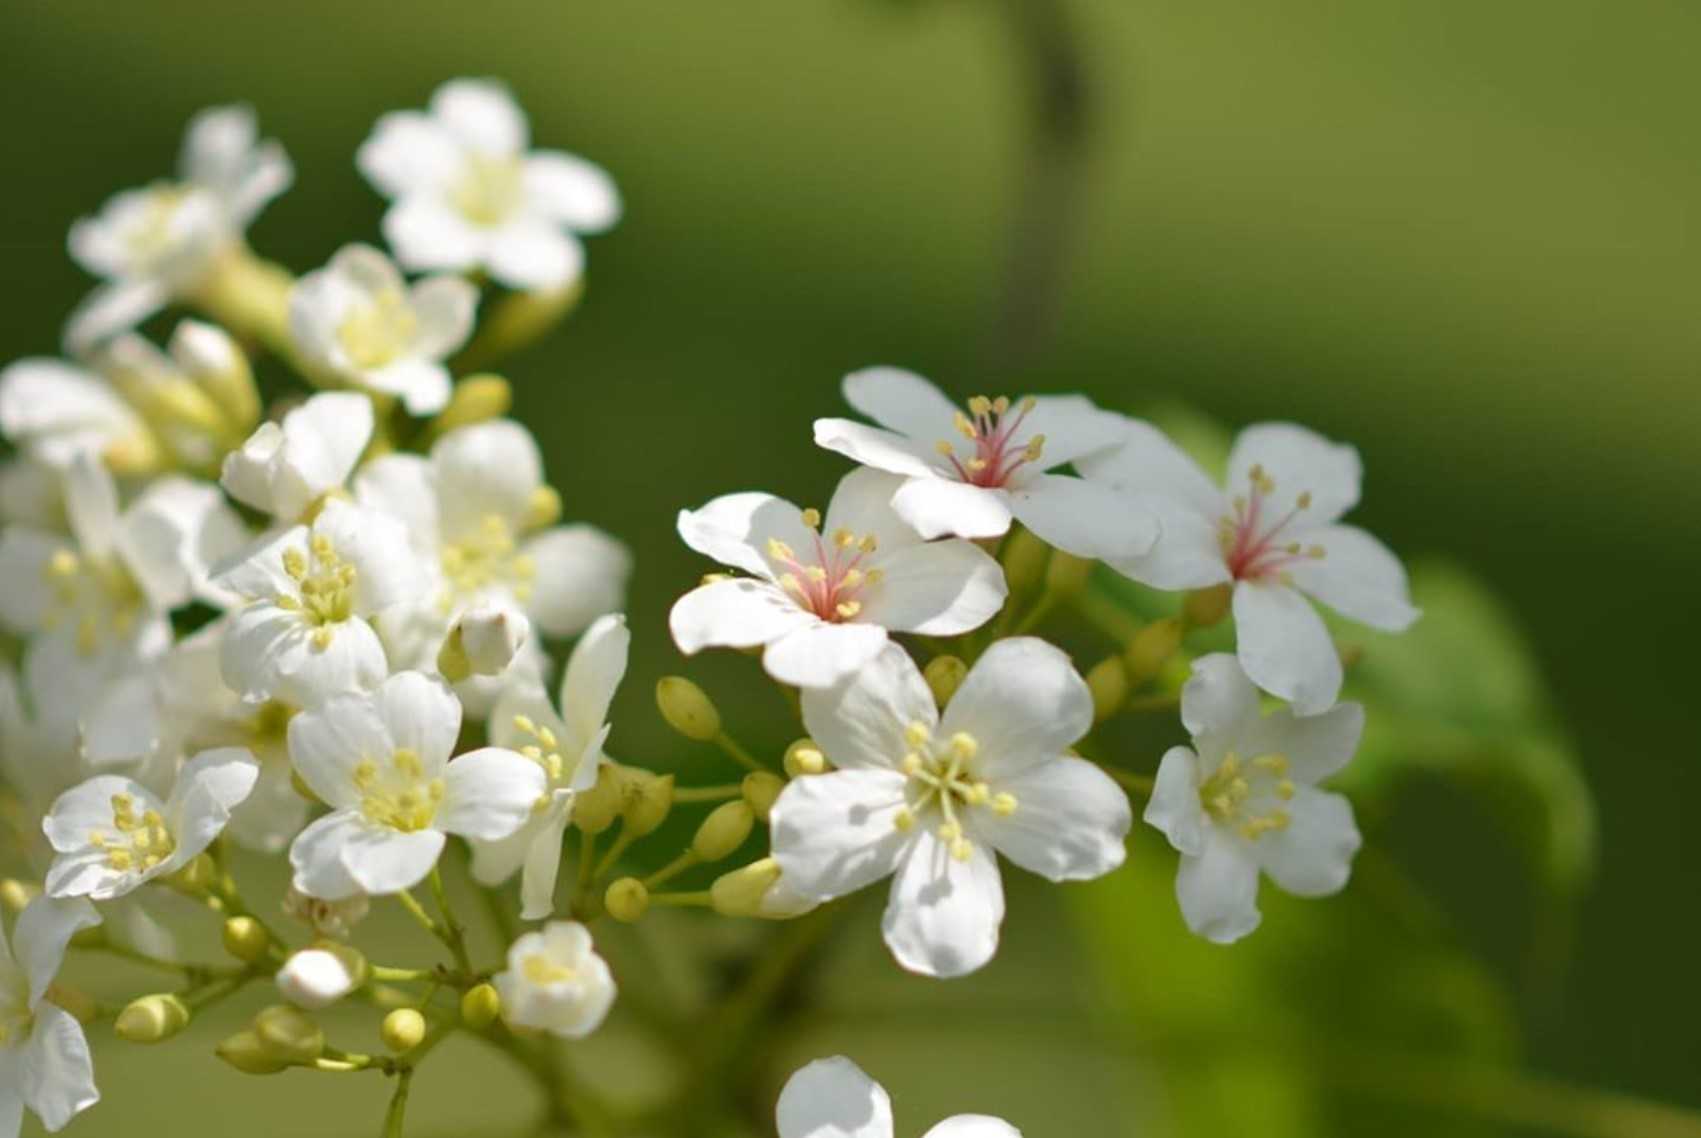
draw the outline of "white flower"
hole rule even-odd
[[[547,776],[548,804],[510,837],[494,841],[473,841],[473,876],[486,886],[500,884],[522,868],[522,919],[537,920],[551,914],[563,836],[576,794],[595,783],[608,730],[607,713],[627,666],[630,637],[623,615],[609,615],[597,620],[574,647],[564,674],[559,695],[560,714],[551,708],[540,686],[518,683],[499,698],[489,720],[489,740],[495,745],[513,748],[537,763]]]
[[[224,748],[201,753],[182,766],[168,799],[161,801],[152,791],[130,778],[100,774],[61,794],[41,825],[57,854],[46,876],[46,890],[52,897],[86,897],[103,901],[122,896],[149,880],[176,871],[202,852],[226,826],[232,809],[248,796],[258,776],[258,765],[244,748]]]
[[[440,679],[406,671],[388,678],[373,692],[333,696],[316,709],[300,713],[289,723],[289,747],[296,770],[313,793],[333,809],[298,835],[289,852],[297,890],[333,902],[359,894],[389,894],[413,887],[430,873],[450,833],[485,841],[500,840],[522,827],[544,796],[547,782],[540,765],[512,751],[489,747],[449,760],[460,732],[462,707]]]
[[[141,415],[101,377],[61,360],[43,357],[18,360],[0,372],[0,429],[11,442],[44,466],[63,468],[77,455],[90,451],[101,457],[112,451],[149,456],[157,450],[157,443]]]
[[[288,524],[299,521],[328,495],[343,488],[370,440],[373,428],[373,413],[370,399],[358,393],[336,392],[316,395],[284,416],[282,423],[264,422],[243,445],[225,456],[220,482],[231,496]]]
[[[681,511],[678,522],[679,535],[695,550],[752,575],[710,581],[682,597],[673,608],[669,622],[677,645],[689,655],[709,646],[747,647],[765,645],[764,666],[776,680],[804,687],[827,687],[866,665],[887,644],[889,631],[953,637],[980,626],[997,612],[1008,594],[999,564],[971,542],[959,540],[924,542],[888,505],[903,480],[875,470],[857,470],[846,476],[837,487],[825,517],[765,493],[741,493],[719,497],[696,511]]]
[[[0,1116],[0,1138],[17,1138],[23,1107],[34,1112],[48,1131],[59,1132],[78,1114],[99,1102],[89,1048],[80,1022],[50,999],[49,990],[62,964],[69,941],[77,931],[99,924],[101,918],[86,900],[61,901],[41,896],[30,902],[19,916],[9,946],[0,939],[0,1101],[6,1105]]]
[[[1128,441],[1121,449],[1082,461],[1088,479],[1124,493],[1132,508],[1159,514],[1163,537],[1149,554],[1110,562],[1119,572],[1153,587],[1178,591],[1231,583],[1239,660],[1259,687],[1292,703],[1301,716],[1321,712],[1335,703],[1342,681],[1342,664],[1326,625],[1302,593],[1317,598],[1344,615],[1385,631],[1404,631],[1420,614],[1410,603],[1406,574],[1396,557],[1366,531],[1337,522],[1360,498],[1361,464],[1356,450],[1289,423],[1264,423],[1242,430],[1230,455],[1226,489],[1218,489],[1183,451],[1151,425],[1128,419]]]
[[[296,1006],[309,1010],[319,1010],[330,1006],[358,987],[363,980],[346,955],[330,948],[306,948],[292,954],[278,970],[275,981],[280,993]]]
[[[1261,918],[1256,902],[1260,869],[1288,893],[1310,897],[1327,896],[1345,887],[1360,839],[1349,800],[1314,785],[1342,768],[1356,751],[1365,719],[1361,705],[1344,702],[1317,716],[1296,717],[1286,708],[1261,717],[1257,692],[1232,655],[1215,654],[1198,659],[1182,696],[1182,720],[1195,741],[1193,749],[1177,745],[1164,755],[1143,820],[1162,831],[1181,856],[1175,891],[1189,929],[1217,943],[1232,943],[1256,929]]]
[[[198,287],[216,258],[241,238],[246,227],[268,202],[288,188],[294,174],[288,159],[277,142],[258,142],[254,112],[247,106],[212,107],[197,114],[187,128],[176,182],[160,181],[143,188],[124,191],[108,199],[97,216],[81,218],[71,227],[68,244],[72,257],[87,271],[106,280],[74,312],[66,328],[66,341],[74,352],[127,329]]]
[[[820,419],[814,424],[815,443],[869,466],[904,476],[891,506],[924,537],[991,538],[1006,534],[1014,518],[1055,548],[1086,558],[1131,557],[1149,550],[1159,534],[1156,522],[1098,486],[1049,471],[1123,441],[1122,417],[1099,409],[1082,396],[970,399],[967,413],[953,405],[932,383],[908,371],[882,367],[855,372],[844,379],[844,397],[854,408],[881,424],[881,429],[846,419]]]
[[[562,1038],[582,1038],[602,1024],[616,996],[616,986],[606,963],[594,950],[589,930],[577,922],[551,921],[540,930],[520,936],[508,950],[508,969],[497,974],[492,980],[500,995],[503,1019],[512,1027],[542,1030]]]
[[[409,285],[391,261],[375,248],[357,244],[343,247],[324,268],[304,275],[291,292],[289,310],[291,337],[308,365],[359,389],[399,397],[409,413],[420,417],[442,409],[450,396],[450,374],[443,360],[464,344],[472,328],[478,295],[475,287],[456,276],[435,276]]]
[[[580,278],[585,252],[574,233],[598,233],[615,225],[622,208],[613,182],[602,169],[578,157],[557,151],[529,151],[526,118],[502,84],[461,78],[442,85],[432,97],[429,112],[405,111],[385,114],[357,153],[357,166],[378,191],[395,201],[383,220],[383,230],[399,261],[410,270],[485,270],[499,283],[518,290],[559,289]]]
[[[310,526],[296,526],[264,540],[241,561],[218,576],[215,581],[248,602],[235,614],[223,640],[221,663],[227,684],[250,700],[278,700],[297,707],[311,706],[332,693],[370,688],[388,673],[388,663],[378,635],[366,619],[415,592],[422,576],[399,520],[335,500],[328,502]]]
[[[849,1059],[841,1056],[815,1061],[795,1072],[782,1091],[775,1111],[779,1138],[894,1138],[892,1107],[887,1092]],[[1020,1138],[1020,1132],[1003,1120],[983,1115],[957,1115],[942,1122],[927,1131],[923,1138]]]
[[[471,675],[496,676],[506,671],[527,642],[530,625],[529,619],[512,608],[499,604],[483,604],[466,610],[451,628],[450,638],[456,644]]]
[[[983,966],[995,953],[1004,900],[995,852],[1053,882],[1097,877],[1121,864],[1132,813],[1124,793],[1092,763],[1063,753],[1092,726],[1092,695],[1061,651],[1035,638],[1014,638],[995,643],[978,661],[941,715],[921,674],[901,647],[890,645],[863,669],[834,689],[804,690],[802,704],[805,726],[837,771],[794,779],[779,796],[771,815],[773,853],[791,887],[826,901],[895,874],[883,925],[886,942],[901,965],[934,976],[960,976]]]

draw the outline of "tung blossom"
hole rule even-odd
[[[53,1001],[52,986],[72,937],[79,931],[101,923],[94,906],[82,899],[63,901],[40,896],[30,902],[19,916],[8,943],[0,937],[0,1138],[18,1138],[23,1110],[27,1107],[50,1133],[62,1130],[75,1116],[99,1102],[100,1095],[94,1084],[92,1060],[81,1023]]]
[[[902,479],[879,471],[859,469],[842,479],[823,517],[763,492],[731,494],[679,515],[678,532],[690,548],[751,575],[712,580],[680,598],[670,614],[670,628],[680,649],[690,655],[708,646],[764,647],[763,664],[775,680],[807,688],[827,687],[870,663],[887,644],[889,631],[952,636],[980,627],[998,611],[1008,594],[1001,567],[977,546],[964,540],[923,541],[889,506]]]
[[[281,423],[266,421],[238,448],[225,456],[220,480],[225,489],[238,500],[289,525],[301,520],[329,496],[343,488],[370,440],[374,424],[371,400],[358,393],[333,392],[315,395],[286,414]]]
[[[383,115],[357,155],[359,169],[380,193],[395,200],[383,219],[384,234],[400,262],[412,271],[485,271],[497,282],[516,290],[552,290],[569,286],[583,274],[584,250],[575,234],[604,232],[618,221],[622,207],[612,179],[600,168],[575,155],[549,150],[528,150],[528,126],[524,115],[503,85],[485,80],[459,79],[444,84],[433,94],[428,112],[404,111]]]
[[[833,418],[815,421],[815,443],[863,464],[901,476],[891,503],[897,514],[927,539],[948,535],[974,539],[1000,537],[1017,520],[1057,549],[1086,558],[1128,558],[1150,551],[1159,533],[1156,521],[1100,487],[1053,471],[1058,467],[1120,444],[1124,437],[1123,419],[1078,396],[970,399],[966,411],[952,404],[938,388],[917,374],[885,366],[856,372],[844,378],[845,400],[880,426]]]
[[[814,1061],[793,1074],[783,1089],[775,1111],[779,1138],[894,1138],[892,1106],[887,1092],[849,1059],[841,1056]],[[983,1115],[957,1115],[930,1128],[922,1138],[1021,1138],[1020,1131],[1001,1119]]]
[[[1088,479],[1122,492],[1126,508],[1157,513],[1164,531],[1155,548],[1141,556],[1111,560],[1112,567],[1135,580],[1162,590],[1231,585],[1239,659],[1247,675],[1261,688],[1288,701],[1302,715],[1319,713],[1336,702],[1343,676],[1339,655],[1323,620],[1306,598],[1313,597],[1348,617],[1386,631],[1401,632],[1418,618],[1401,563],[1381,542],[1362,529],[1338,523],[1360,498],[1361,464],[1357,451],[1293,424],[1259,423],[1240,432],[1230,455],[1226,488],[1218,489],[1190,457],[1150,424],[1127,420],[1128,440],[1120,449],[1082,460]]]
[[[1362,706],[1345,702],[1315,716],[1297,717],[1285,708],[1260,716],[1258,693],[1233,656],[1218,653],[1197,659],[1182,695],[1182,717],[1195,745],[1174,747],[1163,757],[1143,820],[1163,832],[1181,856],[1175,891],[1189,929],[1217,943],[1230,943],[1252,932],[1262,920],[1256,902],[1260,870],[1290,894],[1309,897],[1329,896],[1344,887],[1361,840],[1349,800],[1315,785],[1343,767],[1357,748],[1365,720]]]
[[[540,930],[521,935],[508,950],[508,968],[496,974],[492,981],[500,996],[503,1019],[512,1027],[544,1031],[561,1038],[580,1039],[601,1026],[616,996],[616,986],[606,962],[595,952],[588,928],[577,922],[551,921]]]
[[[919,973],[944,977],[964,975],[984,965],[995,954],[1005,902],[995,852],[1030,871],[1056,882],[1095,878],[1121,865],[1131,812],[1126,796],[1101,769],[1064,752],[1093,725],[1090,691],[1061,651],[1033,637],[1000,640],[985,652],[941,714],[922,675],[901,647],[888,644],[875,659],[835,688],[805,691],[801,700],[805,726],[837,771],[794,779],[780,795],[771,812],[772,851],[790,888],[822,901],[846,895],[891,874],[894,881],[882,926],[886,941],[900,965]]]

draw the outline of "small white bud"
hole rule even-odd
[[[505,671],[528,639],[529,623],[523,613],[501,606],[478,606],[466,612],[452,628],[439,657],[439,669],[446,678],[457,682],[469,675],[495,676]]]
[[[338,1001],[364,982],[366,970],[365,962],[358,952],[345,946],[335,945],[301,950],[292,955],[277,973],[276,983],[283,996],[299,1007],[310,1010],[322,1009]]]

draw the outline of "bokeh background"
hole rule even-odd
[[[1574,744],[1598,817],[1598,844],[1564,901],[1549,903],[1501,814],[1454,778],[1406,780],[1372,872],[1331,905],[1272,904],[1251,946],[1219,951],[1186,938],[1168,893],[1169,854],[1143,838],[1118,886],[1013,891],[1007,952],[980,978],[948,987],[903,978],[879,953],[872,908],[832,948],[815,1014],[759,1058],[772,1085],[798,1058],[847,1051],[897,1093],[902,1134],[959,1109],[1001,1112],[1031,1134],[1601,1133],[1567,1084],[1701,1108],[1696,862],[1701,773],[1695,705],[1701,625],[1701,236],[1699,7],[1676,0],[1283,0],[1066,0],[626,0],[622,3],[101,4],[11,0],[0,14],[6,173],[0,184],[0,358],[55,352],[62,318],[88,283],[64,256],[64,229],[113,190],[168,172],[186,117],[207,103],[248,99],[296,160],[298,183],[252,230],[258,250],[300,272],[351,238],[374,239],[382,204],[354,172],[352,153],[382,110],[419,105],[444,77],[504,77],[530,111],[537,141],[592,156],[620,180],[627,219],[592,247],[588,298],[565,327],[506,367],[570,514],[617,532],[636,549],[634,675],[615,718],[620,753],[689,771],[721,769],[660,727],[647,693],[656,676],[682,667],[665,634],[665,606],[704,569],[672,536],[673,512],[725,491],[758,487],[823,502],[842,465],[810,445],[809,420],[842,412],[837,378],[871,362],[912,366],[956,392],[1081,389],[1111,406],[1181,401],[1230,425],[1283,416],[1358,443],[1369,471],[1362,521],[1407,555],[1468,566],[1499,598],[1544,684],[1556,734]],[[383,1108],[375,1080],[242,1077],[206,1059],[213,1033],[186,1047],[96,1047],[106,1103],[73,1126],[82,1135],[371,1133]],[[417,1093],[415,1134],[518,1133],[529,1093],[475,1050],[453,1050]],[[751,737],[783,744],[782,704],[769,695],[726,711]],[[750,690],[746,661],[693,668],[715,691]],[[1423,666],[1468,677],[1482,661],[1466,639]],[[1612,1114],[1622,1133],[1691,1133],[1663,1115]],[[602,1075],[618,1082],[643,1063],[615,1043]]]

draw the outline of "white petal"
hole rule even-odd
[[[473,328],[479,295],[477,288],[460,276],[438,275],[416,282],[410,289],[408,298],[418,325],[411,351],[426,359],[439,360],[448,356],[465,344]]]
[[[1045,438],[1040,462],[1041,468],[1050,469],[1089,455],[1115,448],[1127,438],[1126,417],[1099,408],[1083,395],[1035,396],[1033,411],[1024,418],[1017,438],[1030,438],[1041,434]]]
[[[1320,897],[1334,894],[1344,888],[1350,876],[1352,860],[1362,843],[1350,802],[1341,795],[1301,785],[1283,807],[1291,819],[1285,829],[1268,833],[1252,844],[1252,852],[1267,873],[1282,889],[1297,896]]]
[[[1233,603],[1239,660],[1247,675],[1261,688],[1290,702],[1299,715],[1315,714],[1328,709],[1336,701],[1344,674],[1339,655],[1324,621],[1302,594],[1286,585],[1242,582],[1235,588]]]
[[[801,625],[768,645],[763,655],[764,667],[771,677],[783,683],[806,689],[830,686],[868,665],[888,643],[888,631],[877,625],[855,623],[833,624],[818,620]]]
[[[435,119],[443,124],[461,146],[485,155],[502,156],[517,154],[525,149],[529,137],[525,116],[503,84],[492,80],[472,79],[456,79],[442,84],[434,93],[430,101],[430,109]]]
[[[934,461],[936,454],[931,443],[916,442],[902,435],[847,419],[824,418],[815,420],[813,428],[816,445],[843,455],[863,464],[895,473],[915,477],[937,477],[940,472]]]
[[[296,772],[319,799],[336,808],[357,808],[363,796],[354,781],[354,769],[365,759],[376,761],[390,758],[396,746],[371,696],[349,693],[331,696],[313,709],[291,717],[287,729],[290,757]]]
[[[781,1092],[775,1113],[779,1138],[893,1138],[893,1121],[889,1097],[883,1089],[847,1058],[837,1057],[812,1062],[792,1075]]]
[[[15,444],[38,451],[42,460],[59,466],[84,449],[103,450],[110,441],[136,436],[145,430],[141,419],[111,387],[92,374],[53,358],[30,358],[14,362],[0,372],[0,431]]]
[[[574,647],[564,671],[559,697],[561,715],[575,738],[587,741],[599,732],[607,721],[611,704],[627,668],[631,637],[624,615],[612,614],[597,619]]]
[[[400,520],[334,498],[324,506],[313,525],[313,536],[327,538],[340,558],[356,566],[354,609],[360,615],[370,615],[396,603],[415,599],[425,576],[416,558],[409,555],[410,543]]]
[[[1362,735],[1365,718],[1363,706],[1346,701],[1316,715],[1296,717],[1289,708],[1278,709],[1252,726],[1242,739],[1243,755],[1279,754],[1285,756],[1293,776],[1302,782],[1315,783],[1332,775],[1345,766],[1356,750]]]
[[[557,637],[575,636],[598,617],[618,610],[624,605],[626,586],[632,570],[632,557],[626,546],[593,526],[578,524],[551,528],[527,540],[521,549],[534,565],[533,590],[526,602],[527,611],[545,635]]]
[[[1109,872],[1124,862],[1125,840],[1133,820],[1128,797],[1106,773],[1087,760],[1065,757],[1042,763],[998,785],[998,791],[1014,795],[1018,808],[1006,817],[985,809],[974,814],[974,832],[992,843],[1008,860],[1051,881],[1089,880]]]
[[[295,517],[320,495],[345,484],[370,440],[373,428],[373,412],[370,400],[358,393],[334,392],[315,395],[284,418],[285,443],[282,464],[297,481],[306,499],[288,517]]]
[[[428,829],[406,833],[374,826],[355,826],[346,831],[346,838],[338,852],[343,867],[362,892],[374,896],[386,895],[412,888],[424,879],[436,864],[446,840],[442,831]]]
[[[73,459],[66,472],[64,491],[68,522],[82,552],[96,556],[105,556],[113,550],[119,531],[119,516],[116,484],[98,456],[85,452]]]
[[[984,777],[999,783],[1058,756],[1087,733],[1093,723],[1093,705],[1090,691],[1063,651],[1035,637],[1019,637],[998,641],[980,657],[946,707],[938,733],[942,739],[965,731],[978,741],[977,771]]]
[[[70,552],[69,543],[63,536],[45,533],[19,526],[0,528],[0,579],[6,583],[0,590],[0,620],[17,633],[29,634],[40,630],[57,602],[49,565],[57,552]]]
[[[394,517],[404,524],[412,547],[423,557],[438,556],[440,551],[440,531],[435,474],[430,462],[420,455],[394,453],[384,455],[365,464],[355,479],[353,488],[356,500],[361,506]]]
[[[20,1050],[13,1049],[0,1050],[0,1134],[8,1138],[15,1138],[21,1131],[24,1107],[23,1094],[23,1056]]]
[[[1235,657],[1225,653],[1213,653],[1195,660],[1181,696],[1181,719],[1191,736],[1210,741],[1212,756],[1235,745],[1258,721],[1259,711],[1258,693]]]
[[[873,537],[880,553],[921,544],[921,536],[897,515],[891,505],[893,497],[906,481],[904,477],[870,467],[857,467],[840,479],[826,510],[821,532],[830,535],[842,529],[848,530],[859,538]],[[812,546],[801,547],[806,553]]]
[[[885,941],[899,964],[912,972],[943,978],[963,976],[984,966],[996,952],[1004,909],[1002,885],[993,850],[984,843],[973,844],[966,862],[957,860],[933,832],[921,831],[896,871],[882,925]]]
[[[1275,518],[1296,510],[1294,526],[1307,527],[1333,522],[1359,501],[1362,466],[1356,449],[1348,445],[1334,443],[1315,432],[1297,425],[1279,422],[1250,425],[1238,435],[1229,459],[1228,486],[1230,495],[1248,493],[1251,468],[1259,466],[1276,487],[1264,500],[1264,516]],[[1307,492],[1310,496],[1309,507],[1297,511],[1298,498]]]
[[[979,627],[999,611],[1009,593],[1001,566],[981,549],[968,541],[949,540],[912,545],[886,553],[884,549],[867,564],[883,576],[861,594],[863,607],[856,619],[898,631],[938,636],[956,636]]]
[[[431,460],[440,502],[442,530],[452,539],[477,531],[492,514],[515,526],[524,521],[534,495],[543,484],[543,463],[538,447],[530,432],[512,420],[498,419],[450,431],[432,447]]]
[[[690,656],[707,647],[748,647],[772,642],[817,620],[778,586],[748,578],[731,578],[702,585],[681,597],[673,606],[669,619],[670,630],[680,651]]]
[[[445,797],[435,824],[450,833],[486,841],[502,839],[518,830],[530,817],[534,805],[547,789],[547,780],[541,767],[518,753],[489,746],[458,757],[447,765]]]
[[[1144,420],[1124,419],[1125,442],[1115,448],[1076,460],[1077,469],[1091,481],[1102,482],[1128,493],[1151,495],[1168,500],[1199,515],[1215,519],[1230,514],[1228,499],[1192,458],[1159,429]]]
[[[315,644],[314,631],[303,622],[299,613],[258,602],[242,610],[233,619],[221,647],[221,667],[226,683],[250,700],[274,699],[297,706],[311,706],[336,693],[369,689],[383,679],[389,668],[383,647],[375,631],[364,620],[356,619],[322,627],[332,632],[329,644],[322,649]]]
[[[554,909],[554,894],[560,866],[564,833],[571,816],[574,795],[570,791],[560,790],[553,793],[550,806],[536,824],[525,828],[530,837],[526,847],[521,886],[522,920],[539,920],[549,917]]]
[[[310,896],[330,901],[343,900],[363,893],[362,887],[349,872],[342,859],[342,850],[365,825],[355,810],[339,810],[317,819],[296,836],[289,851],[295,889]]]
[[[399,263],[412,271],[465,271],[483,263],[489,247],[489,231],[472,224],[461,212],[437,195],[414,193],[401,198],[385,212],[381,226],[386,241],[394,251]]]
[[[208,847],[228,823],[232,810],[246,799],[252,791],[259,775],[258,764],[246,748],[230,747],[204,751],[196,755],[181,769],[168,806],[168,817],[172,819],[177,847],[167,864],[180,867]]]
[[[736,567],[758,577],[771,578],[775,573],[766,556],[769,541],[781,541],[803,556],[813,548],[814,534],[802,523],[802,510],[788,501],[762,492],[743,492],[716,497],[698,510],[681,510],[676,525],[682,541],[697,552],[728,566]]]
[[[1115,570],[1132,579],[1155,588],[1166,590],[1196,589],[1230,581],[1232,576],[1222,552],[1217,525],[1220,514],[1204,514],[1180,499],[1154,494],[1128,494],[1124,500],[1127,507],[1155,520],[1159,528],[1156,544],[1144,555],[1128,558],[1110,557],[1105,560]]]
[[[69,941],[78,931],[100,925],[101,917],[92,904],[84,898],[62,900],[41,896],[30,901],[18,918],[12,939],[18,962],[28,982],[30,1007],[38,1006],[60,970]]]
[[[1011,501],[1007,491],[980,487],[944,478],[931,476],[912,478],[901,487],[892,500],[893,509],[923,537],[929,540],[947,536],[974,539],[998,537],[1008,531],[1012,518]]]
[[[1344,615],[1381,630],[1402,632],[1416,620],[1420,611],[1411,605],[1408,578],[1398,558],[1371,534],[1352,526],[1332,525],[1309,530],[1295,537],[1307,546],[1318,545],[1325,551],[1322,558],[1302,558],[1287,568],[1294,585]]]
[[[1196,934],[1219,944],[1233,943],[1255,930],[1262,919],[1257,906],[1258,866],[1246,848],[1247,843],[1213,825],[1205,827],[1205,840],[1200,856],[1181,855],[1176,881],[1176,893],[1186,925]]]
[[[101,1099],[94,1082],[92,1061],[82,1026],[71,1015],[52,1003],[43,1002],[35,1010],[35,1021],[23,1056],[22,1087],[24,1100],[49,1132],[60,1131],[78,1114],[97,1103]]]
[[[801,695],[801,710],[806,729],[834,766],[843,769],[865,768],[895,770],[911,747],[904,737],[909,724],[919,722],[931,730],[939,720],[935,701],[919,670],[902,646],[888,643],[871,662],[834,687],[804,690]]]
[[[845,399],[856,410],[888,430],[927,445],[938,439],[955,438],[954,418],[960,410],[938,387],[916,373],[893,367],[873,367],[849,374],[843,379],[842,389]]]
[[[63,336],[66,349],[72,354],[81,355],[114,336],[132,329],[165,307],[172,295],[168,284],[154,278],[130,278],[115,280],[97,287],[80,302],[67,320]]]
[[[984,1115],[959,1115],[945,1120],[928,1130],[922,1138],[1021,1138],[1021,1132],[1004,1120]]]
[[[185,180],[213,184],[228,181],[232,171],[242,166],[258,140],[256,115],[253,108],[245,103],[205,107],[191,118],[186,128],[179,165]]]
[[[547,221],[521,218],[506,225],[490,236],[485,260],[493,278],[509,288],[526,291],[553,291],[569,285],[583,274],[585,259],[584,248],[577,238]]]
[[[411,749],[421,762],[424,778],[436,778],[448,762],[460,734],[463,713],[459,701],[440,678],[416,672],[403,672],[388,677],[373,694],[372,700],[385,731],[395,749]]]
[[[804,895],[824,901],[856,891],[892,873],[911,838],[898,829],[894,820],[904,803],[906,777],[892,770],[840,770],[790,781],[773,806],[770,821],[773,853],[790,885]]]
[[[531,854],[533,841],[537,832],[537,825],[524,826],[509,837],[492,842],[471,841],[472,853],[471,873],[476,881],[485,886],[501,885],[518,872]]]
[[[1159,523],[1140,499],[1123,496],[1109,488],[1074,477],[1040,473],[1008,491],[1009,508],[1022,523],[1048,544],[1079,557],[1120,560],[1142,556],[1152,551],[1161,533]]]
[[[450,374],[445,366],[435,361],[420,359],[405,359],[373,371],[357,373],[356,380],[368,389],[398,397],[409,415],[423,417],[434,414],[447,405],[452,389]]]
[[[611,177],[600,167],[577,156],[557,151],[534,151],[525,158],[522,176],[523,194],[528,210],[579,232],[594,233],[607,230],[619,220],[622,210],[619,193]]]
[[[1184,855],[1199,856],[1204,850],[1206,821],[1199,793],[1198,758],[1189,748],[1176,746],[1167,751],[1161,760],[1153,791],[1143,815],[1143,820],[1165,834],[1173,848]]]
[[[430,116],[416,111],[402,111],[383,114],[357,152],[356,163],[359,170],[380,193],[393,198],[401,198],[420,191],[433,191],[447,187],[462,169],[462,155],[458,144],[446,128]]]

